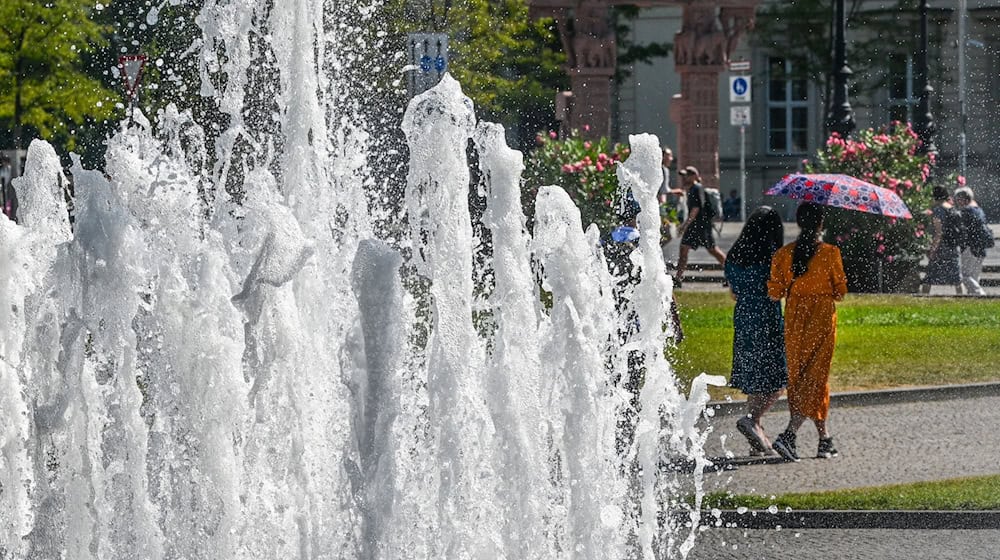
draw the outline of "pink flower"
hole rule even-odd
[[[913,188],[913,183],[911,180],[907,180],[903,182],[903,184],[906,189],[910,189]]]
[[[584,132],[585,131],[589,131],[590,130],[590,126],[587,124],[586,123],[583,127]]]
[[[549,137],[552,139],[556,139],[558,136],[557,132],[553,131],[550,131],[549,133]]]
[[[876,249],[879,254],[880,254],[884,253],[886,249],[885,245],[881,244],[879,245],[878,245]]]
[[[962,175],[958,175],[956,179],[958,185],[963,186],[967,185],[966,184],[966,178]]]
[[[603,172],[605,168],[604,167],[601,162],[598,162],[596,165],[596,170],[599,172]]]
[[[888,184],[891,189],[896,189],[897,185],[901,182],[897,179],[893,178],[889,177],[891,178],[888,178]]]
[[[886,257],[886,261],[890,263],[894,262],[895,258],[894,255],[889,255]]]
[[[563,164],[561,167],[562,172],[565,173],[571,173],[575,170],[571,164]]]

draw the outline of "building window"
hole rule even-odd
[[[779,57],[769,57],[767,94],[768,104],[767,122],[768,138],[768,151],[773,154],[801,154],[808,152],[809,105],[808,98],[808,83],[806,79],[793,76],[791,62],[787,59]]]
[[[919,104],[919,98],[914,86],[914,63],[912,55],[905,54],[890,55],[888,68],[889,72],[887,78],[888,99],[889,121],[912,122],[916,109]]]

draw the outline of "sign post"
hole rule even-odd
[[[740,208],[740,220],[746,222],[746,167],[745,163],[746,141],[746,128],[751,122],[751,116],[750,105],[734,105],[730,107],[731,125],[740,127],[740,187],[739,191],[741,203]],[[748,75],[730,76],[730,103],[750,103],[752,98],[751,87],[751,77]],[[730,70],[748,72],[750,68],[749,62],[730,63]]]
[[[408,63],[414,69],[409,72],[409,93],[411,98],[429,89],[438,83],[448,68],[448,35],[441,33],[411,33],[407,35],[408,43]]]
[[[119,57],[118,64],[119,70],[123,80],[123,84],[129,104],[130,112],[129,119],[131,125],[134,121],[134,107],[138,98],[138,90],[147,57],[141,53],[137,55],[124,55]]]

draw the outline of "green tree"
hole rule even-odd
[[[0,5],[0,125],[9,130],[9,147],[24,148],[27,137],[35,135],[52,140],[70,150],[76,147],[77,127],[86,124],[89,119],[104,120],[112,115],[119,96],[83,70],[82,57],[91,49],[106,43],[105,28],[95,23],[91,17],[95,4],[92,0],[54,0],[43,2],[32,0],[4,0]]]
[[[568,79],[562,67],[565,61],[554,22],[550,19],[531,20],[525,0],[434,0],[419,4],[403,0],[392,0],[387,5],[389,33],[403,40],[408,32],[435,32],[448,34],[450,55],[449,70],[462,85],[464,91],[475,103],[479,116],[516,130],[520,147],[531,146],[536,130],[549,128],[552,123],[554,94],[568,86]]]

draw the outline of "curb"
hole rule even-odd
[[[844,392],[831,395],[831,406],[845,407],[872,406],[919,402],[962,399],[1000,395],[1000,382],[981,383],[913,388],[890,389],[871,391]],[[713,401],[708,403],[707,408],[713,410],[715,415],[732,415],[744,412],[746,404],[744,400],[733,400],[729,401]],[[787,398],[783,396],[770,410],[787,410]]]
[[[766,510],[750,510],[740,513],[735,510],[722,510],[717,518],[709,511],[702,511],[702,525],[710,528],[775,529],[873,529],[956,530],[997,530],[1000,526],[1000,511],[918,511],[884,510],[880,511],[864,510],[797,510],[772,513]],[[690,520],[685,512],[675,512],[678,520]]]

